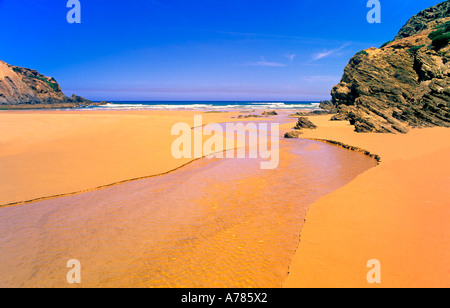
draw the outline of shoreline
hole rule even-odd
[[[89,103],[71,103],[39,104],[23,103],[8,105],[4,104],[0,106],[0,111],[41,111],[45,110],[76,111],[138,111],[191,111],[212,113],[233,112],[256,112],[269,110],[290,111],[297,111],[302,110],[306,111],[313,110],[323,110],[319,108],[320,101],[314,101],[310,100],[306,101],[222,101],[197,100],[190,101],[100,101],[92,101]]]
[[[54,110],[81,110],[87,107],[101,106],[105,103],[99,103],[93,102],[88,104],[86,103],[68,103],[46,104],[28,104],[6,105],[0,105],[0,111],[31,111]]]

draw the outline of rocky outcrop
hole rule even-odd
[[[420,13],[409,20],[392,42],[386,44],[380,48],[373,48],[357,53],[349,62],[345,69],[341,82],[332,89],[332,108],[337,108],[338,114],[332,117],[332,120],[349,120],[357,132],[404,133],[411,127],[450,126],[450,2],[446,1]]]
[[[331,114],[336,113],[337,113],[337,109],[334,104],[330,101],[321,101],[319,104],[319,108],[320,108],[324,111]]]
[[[311,122],[308,118],[304,117],[300,117],[299,116],[298,121],[295,126],[294,129],[298,130],[303,129],[316,129],[317,127],[316,125]]]
[[[15,108],[51,108],[52,106],[65,107],[74,107],[97,104],[78,96],[74,95],[66,98],[59,85],[54,78],[44,76],[35,70],[14,66],[8,64],[0,60],[0,106],[4,108],[6,107]]]
[[[269,116],[278,115],[278,113],[274,110],[270,111],[266,111],[262,112],[262,115],[265,116]]]
[[[448,0],[437,5],[424,10],[411,18],[400,30],[394,40],[398,40],[415,35],[425,30],[429,30],[430,28],[436,20],[448,17],[450,16],[450,3]]]
[[[292,139],[293,138],[297,138],[302,134],[304,133],[299,130],[295,130],[287,132],[284,134],[284,138]]]
[[[314,110],[310,111],[302,112],[298,112],[288,115],[291,117],[297,117],[314,116],[318,116],[323,115],[332,114],[330,111],[326,110]]]
[[[253,118],[259,118],[263,116],[252,114],[248,115],[241,115],[237,116],[238,119],[242,119]]]

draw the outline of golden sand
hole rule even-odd
[[[65,286],[65,261],[82,255],[84,286],[276,286],[284,281],[284,287],[450,287],[450,182],[449,177],[450,131],[444,128],[414,129],[406,135],[376,134],[356,134],[347,122],[329,122],[329,116],[309,117],[320,128],[305,132],[302,138],[333,140],[367,150],[381,157],[381,164],[361,174],[340,189],[359,172],[356,161],[359,154],[345,155],[346,149],[335,153],[330,146],[315,142],[304,144],[299,155],[288,143],[302,140],[283,141],[281,172],[268,177],[250,173],[247,177],[232,180],[235,173],[230,166],[214,169],[217,163],[201,160],[178,171],[193,177],[205,174],[218,182],[204,187],[202,197],[191,197],[196,190],[180,190],[176,173],[171,173],[176,208],[166,213],[165,196],[149,200],[150,179],[132,182],[96,191],[96,187],[132,179],[164,173],[188,163],[193,159],[176,160],[170,154],[170,146],[175,137],[169,134],[171,126],[178,122],[193,123],[194,111],[22,111],[18,112],[0,112],[0,129],[5,133],[0,136],[0,205],[87,190],[91,192],[16,206],[1,208],[2,230],[0,262],[3,286]],[[381,284],[367,284],[367,262],[370,258],[381,261]],[[312,187],[298,186],[298,192],[308,191],[309,196],[323,197],[311,205],[302,230],[304,214],[314,199],[299,201],[295,188],[303,179]],[[205,123],[231,121],[233,113],[203,114]],[[185,211],[190,205],[175,198],[185,193],[198,207],[198,212]],[[157,224],[157,217],[173,226],[192,222],[191,227],[169,229]],[[228,206],[237,200],[252,205],[252,208]],[[154,205],[162,215],[151,217]],[[171,232],[153,236],[158,228]],[[301,178],[303,165],[309,175],[306,179]],[[225,178],[207,170],[221,170]],[[285,201],[288,207],[273,207]],[[303,161],[309,154],[311,163]],[[302,240],[297,248],[299,232]],[[285,131],[294,125],[286,124]],[[259,217],[254,213],[267,213]],[[276,189],[268,189],[277,183]]]
[[[0,208],[0,224],[3,235],[0,239],[0,286],[41,287],[67,287],[66,274],[68,270],[65,265],[70,258],[80,260],[82,267],[82,287],[280,287],[286,278],[291,258],[297,247],[304,216],[309,205],[320,197],[345,184],[361,172],[376,165],[373,159],[336,147],[316,142],[289,139],[280,141],[280,166],[272,170],[261,170],[258,159],[201,159],[168,174],[125,183],[87,192],[20,205]],[[28,195],[35,190],[40,195],[48,194],[54,185],[62,192],[76,190],[87,179],[92,179],[96,185],[139,176],[176,167],[180,162],[170,158],[170,122],[192,121],[192,112],[149,112],[83,113],[68,111],[60,113],[46,112],[7,114],[11,125],[17,124],[16,136],[10,136],[8,150],[25,147],[15,161],[37,148],[45,147],[48,156],[36,161],[38,168],[28,170],[25,183],[15,181],[17,196],[22,191]],[[90,155],[92,161],[78,160],[72,167],[70,157]],[[22,168],[12,169],[10,175],[26,171]],[[33,178],[45,181],[46,185],[39,187]],[[58,153],[65,153],[59,160],[50,160]],[[39,168],[50,170],[43,174],[34,174]],[[18,126],[17,123],[28,123],[33,129]],[[71,179],[64,185],[57,183],[66,177]],[[29,143],[22,144],[26,135],[30,138]],[[147,163],[145,153],[151,158]],[[220,121],[225,115],[218,115]]]
[[[365,149],[381,157],[380,165],[365,172],[345,186],[320,199],[311,206],[307,214],[299,246],[290,266],[290,273],[284,285],[286,287],[450,287],[450,129],[444,128],[412,129],[407,135],[377,134],[357,134],[347,122],[329,121],[329,116],[309,117],[309,119],[318,126],[317,130],[306,131],[302,138],[317,138],[337,141]],[[367,262],[372,259],[380,260],[381,267],[381,284],[368,284],[366,277],[368,271]]]
[[[90,111],[10,111],[0,112],[0,131],[4,132],[0,136],[0,206],[45,197],[82,191],[122,181],[164,173],[177,168],[192,161],[192,159],[174,159],[171,154],[171,144],[178,137],[170,135],[171,127],[176,123],[183,122],[193,126],[195,111]],[[230,121],[236,113],[202,113],[204,123]]]

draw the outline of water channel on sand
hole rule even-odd
[[[68,287],[66,262],[71,259],[80,260],[82,269],[82,287],[280,287],[287,275],[290,261],[298,245],[300,233],[308,206],[322,196],[344,185],[362,172],[376,165],[374,159],[337,147],[315,141],[296,139],[280,139],[280,166],[272,170],[261,170],[260,159],[201,159],[169,174],[131,182],[85,193],[0,209],[0,287]]]

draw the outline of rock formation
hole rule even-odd
[[[344,72],[341,82],[332,89],[332,106],[326,108],[336,108],[339,113],[331,119],[336,120],[349,120],[357,132],[404,133],[408,131],[409,127],[424,127],[441,126],[450,127],[450,1],[446,1],[421,12],[409,20],[394,39],[379,48],[372,48],[359,52],[351,59]]]
[[[263,116],[252,114],[249,115],[240,115],[236,118],[240,119],[255,118],[259,118]]]
[[[304,117],[300,117],[299,116],[298,121],[295,126],[294,129],[298,130],[303,129],[316,129],[317,127],[316,125],[311,122],[308,118]]]
[[[277,115],[279,114],[274,110],[270,111],[266,111],[262,112],[263,117],[264,116],[268,116]]]
[[[8,64],[0,60],[0,107],[7,108],[41,108],[64,107],[76,107],[86,105],[93,105],[97,104],[78,96],[74,95],[66,98],[59,85],[54,78],[44,76],[35,70],[14,66]]]
[[[315,129],[318,127],[310,121],[307,117],[300,117],[299,116],[298,121],[292,131],[287,132],[284,134],[284,138],[297,138],[302,134],[303,134],[302,130],[305,129]]]
[[[323,109],[321,110],[331,114],[333,113],[337,113],[337,110],[333,103],[329,101],[321,101],[319,104],[319,108]]]
[[[293,138],[298,138],[299,136],[300,135],[304,133],[299,130],[294,130],[292,131],[287,132],[284,134],[284,138],[292,139]]]

